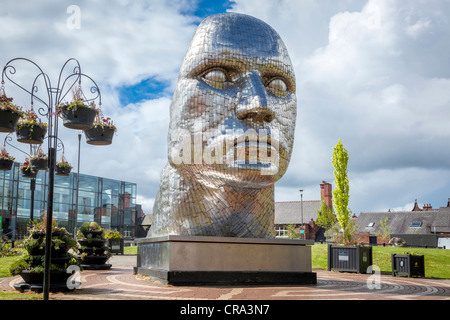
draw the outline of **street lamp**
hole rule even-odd
[[[35,174],[31,174],[30,187],[30,194],[31,192],[30,199],[30,220],[33,221],[34,219],[34,198],[35,190],[36,176]],[[6,147],[6,144],[25,154],[27,158],[31,158],[31,153],[33,153],[33,148],[31,144],[30,145],[30,154],[20,149],[9,143],[11,141],[12,141],[11,133],[10,133],[5,137],[4,141],[3,146]],[[15,237],[15,233],[14,231],[14,235]]]
[[[77,171],[76,190],[76,198],[75,211],[74,209],[76,220],[78,216],[78,211],[79,193],[79,184],[80,166],[80,156],[81,138],[81,133],[79,133],[78,136],[78,152]],[[73,231],[75,235],[76,223]]]
[[[7,63],[3,69],[1,85],[4,91],[5,78],[26,92],[31,95],[31,111],[34,112],[33,107],[34,102],[38,102],[45,106],[38,109],[38,113],[48,119],[47,135],[48,143],[48,166],[49,182],[47,212],[45,255],[43,291],[43,299],[47,301],[49,297],[50,279],[51,249],[52,232],[53,210],[54,177],[55,172],[57,147],[58,143],[58,120],[59,116],[57,108],[71,90],[75,89],[81,92],[81,78],[89,78],[93,85],[89,91],[95,96],[90,99],[82,99],[86,102],[95,101],[98,97],[101,107],[101,97],[99,88],[93,79],[81,72],[81,68],[79,62],[73,58],[67,60],[60,71],[56,88],[52,85],[49,76],[34,62],[25,58],[14,58]],[[26,89],[10,77],[16,74],[16,69],[13,64],[17,62],[23,62],[28,63],[37,68],[38,73],[34,80],[30,90]],[[37,86],[38,81],[43,81],[45,87],[43,92],[46,97],[42,99],[36,95],[39,91]],[[63,76],[64,71],[67,75],[66,67],[73,63],[75,66],[68,76]],[[78,88],[74,87],[78,82]],[[33,143],[28,140],[26,143]]]
[[[304,235],[303,218],[303,189],[298,190],[300,191],[301,199],[301,227],[300,232],[302,235],[302,237],[300,238],[304,239]]]

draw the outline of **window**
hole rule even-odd
[[[374,227],[375,223],[374,222],[370,222],[367,226],[368,227]]]
[[[420,227],[422,226],[422,222],[418,221],[415,221],[411,222],[410,228],[411,227]]]
[[[276,229],[276,238],[288,238],[288,231],[286,227],[284,226],[277,226]]]

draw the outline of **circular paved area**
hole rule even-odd
[[[352,299],[371,300],[450,300],[450,280],[419,278],[393,277],[389,275],[361,274],[332,272],[317,270],[318,285],[246,286],[176,286],[165,285],[142,276],[133,274],[133,265],[135,265],[136,256],[113,256],[111,260],[113,267],[109,270],[94,271],[90,270],[81,272],[81,287],[70,292],[50,294],[50,298],[60,300],[91,300],[95,299],[108,300],[233,300],[344,300]],[[13,284],[22,281],[20,276],[6,278],[0,278],[0,289],[14,291]]]

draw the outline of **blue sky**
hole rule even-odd
[[[164,82],[152,77],[150,77],[142,81],[137,84],[129,86],[123,86],[118,89],[119,91],[120,104],[124,106],[129,104],[138,103],[144,100],[152,99],[156,99],[165,96],[171,93],[167,91],[170,89],[170,83]]]
[[[231,2],[234,2],[229,0],[222,1],[224,0],[199,0],[197,7],[194,13],[195,15],[199,17],[204,18],[210,15],[227,11],[227,9],[231,9]]]
[[[153,77],[142,80],[136,84],[119,88],[120,97],[120,103],[124,105],[141,102],[142,100],[159,98],[165,95],[172,95],[171,87],[169,82],[159,80]],[[190,8],[189,13],[199,17],[197,24],[203,19],[210,15],[225,12],[231,8],[231,0],[199,0],[195,5],[195,9]]]

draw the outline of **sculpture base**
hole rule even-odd
[[[311,260],[311,250],[312,240],[258,239],[244,238],[177,236],[172,235],[163,237],[135,239],[138,247],[136,273],[148,276],[165,284],[178,285],[200,285],[267,284],[317,284],[316,273],[312,273]]]

